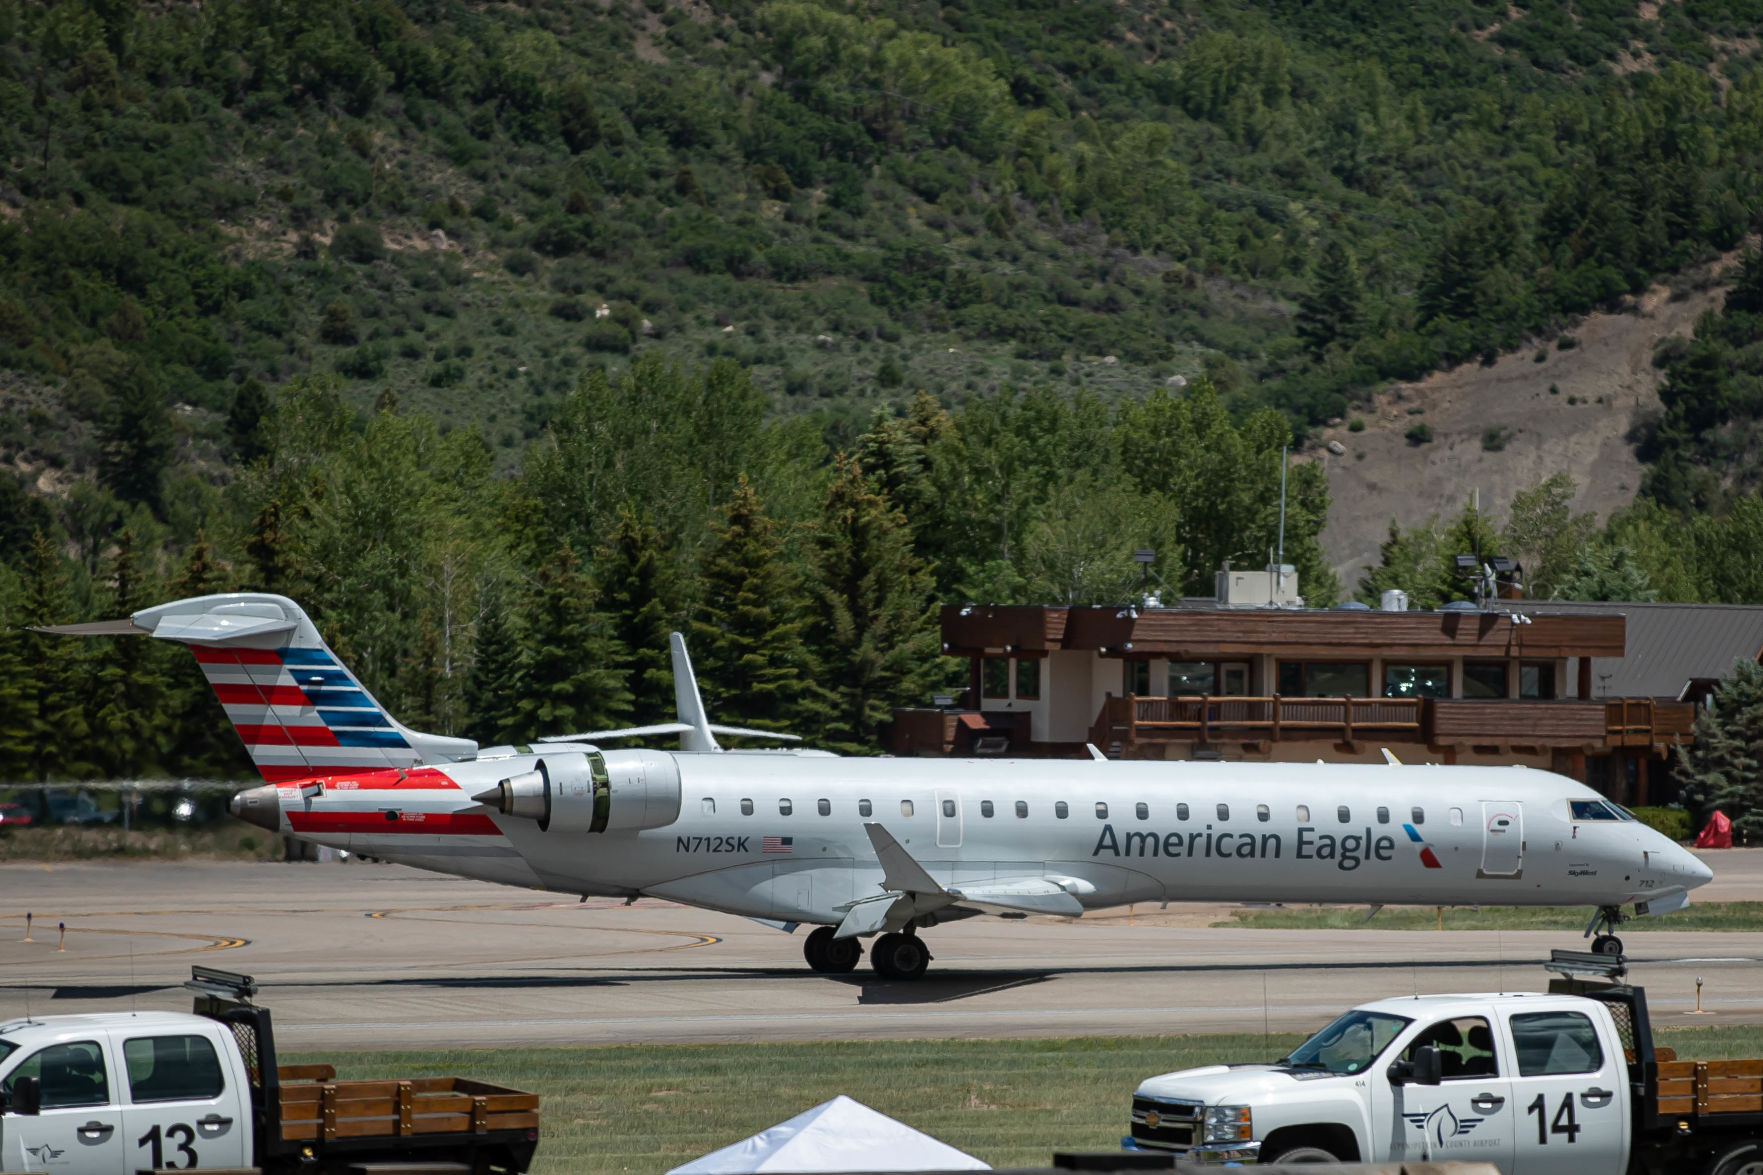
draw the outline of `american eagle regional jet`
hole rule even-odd
[[[916,979],[931,959],[919,931],[978,915],[1068,915],[1137,901],[1262,901],[1493,906],[1582,905],[1594,908],[1595,950],[1619,955],[1623,906],[1648,915],[1679,909],[1712,874],[1697,858],[1587,787],[1557,774],[1520,768],[1185,762],[845,758],[804,751],[720,755],[686,669],[679,722],[633,732],[682,734],[682,750],[600,749],[585,735],[527,746],[479,747],[470,740],[413,732],[391,717],[329,649],[304,611],[287,597],[242,592],[183,600],[139,611],[123,620],[45,629],[79,635],[135,633],[188,644],[267,782],[233,797],[233,813],[270,831],[438,872],[570,894],[661,898],[756,919],[789,930],[812,924],[803,952],[816,972],[851,972],[871,937],[871,965],[885,978]]]

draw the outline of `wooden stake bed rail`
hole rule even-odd
[[[1663,1116],[1687,1117],[1722,1113],[1763,1112],[1763,1059],[1700,1062],[1671,1061],[1658,1063],[1658,1113]]]
[[[392,1081],[334,1081],[328,1066],[312,1066],[310,1079],[281,1085],[279,1103],[283,1141],[327,1140],[340,1138],[391,1137],[445,1133],[474,1133],[532,1129],[537,1127],[539,1095],[460,1078],[440,1077]],[[284,1081],[293,1067],[278,1070]]]

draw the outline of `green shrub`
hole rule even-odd
[[[586,329],[583,338],[583,345],[591,351],[618,353],[628,353],[633,341],[630,331],[612,319],[603,319],[595,322]]]
[[[1633,809],[1633,814],[1643,823],[1675,841],[1687,841],[1693,832],[1690,814],[1683,809],[1673,807],[1652,806]]]
[[[1406,439],[1410,445],[1417,446],[1431,443],[1434,438],[1433,431],[1429,425],[1423,422],[1414,425],[1408,429],[1405,435]]]
[[[510,273],[516,276],[529,276],[538,268],[538,258],[531,252],[524,249],[514,249],[504,254],[502,261],[504,268]]]
[[[1491,426],[1483,430],[1481,437],[1481,446],[1484,452],[1498,452],[1504,449],[1510,434],[1503,426]]]
[[[355,222],[338,227],[334,235],[330,247],[331,254],[335,259],[365,264],[380,260],[385,254],[383,239],[377,225]]]
[[[1573,349],[1578,345],[1577,337],[1570,334],[1562,334],[1557,341],[1557,346],[1558,350],[1565,351]]]
[[[1348,430],[1354,433],[1363,432],[1366,426],[1363,418],[1358,417],[1353,417],[1348,424]]]

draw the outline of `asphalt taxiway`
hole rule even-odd
[[[1137,909],[1079,921],[975,919],[925,932],[936,961],[919,982],[883,982],[864,965],[847,977],[814,976],[801,962],[800,939],[743,919],[662,903],[575,900],[363,862],[294,865],[196,861],[131,864],[0,865],[0,1021],[22,1014],[188,1008],[181,985],[193,962],[253,974],[286,1050],[707,1041],[1150,1034],[1309,1029],[1352,1003],[1396,993],[1538,989],[1549,948],[1583,944],[1567,932],[1213,930],[1221,908]],[[1645,984],[1658,1023],[1763,1024],[1763,932],[1648,931],[1626,934],[1633,980]],[[1708,900],[1763,900],[1763,848],[1710,854],[1717,880],[1695,896]],[[1703,980],[1701,1017],[1694,1015],[1697,977]]]

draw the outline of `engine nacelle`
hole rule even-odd
[[[507,778],[472,799],[514,816],[535,820],[542,831],[567,833],[632,831],[663,827],[677,820],[681,806],[681,786],[677,764],[669,753],[641,750],[617,750],[605,752],[565,752],[537,760],[531,770]]]

